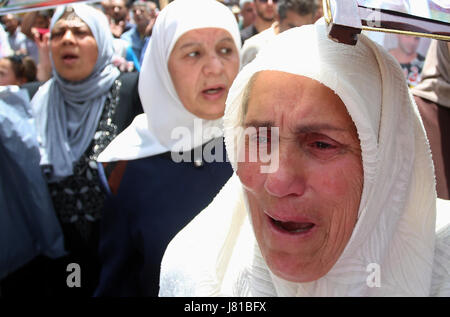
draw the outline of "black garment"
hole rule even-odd
[[[142,113],[142,109],[137,92],[138,73],[127,73],[121,75],[113,84],[106,99],[102,114],[93,140],[88,148],[75,165],[73,174],[60,182],[48,184],[54,207],[63,231],[65,245],[68,255],[55,260],[42,256],[35,259],[25,266],[1,281],[1,290],[2,296],[18,296],[40,294],[44,296],[91,296],[97,285],[100,268],[97,255],[99,234],[99,222],[105,196],[100,187],[96,161],[97,157],[116,136],[131,123],[135,115]],[[67,272],[67,267],[71,262],[80,265],[81,288],[68,288],[66,280],[71,271]],[[34,90],[38,83],[26,88]]]
[[[105,203],[105,208],[101,222],[100,253],[102,264],[100,283],[95,296],[157,296],[159,291],[160,264],[165,250],[172,238],[202,210],[207,207],[232,174],[232,167],[227,161],[197,164],[194,157],[196,150],[191,150],[188,155],[192,161],[176,163],[172,160],[170,152],[135,160],[118,162],[113,170],[109,162],[105,169],[109,181],[103,181],[110,194]],[[223,138],[211,141],[225,154]]]
[[[257,34],[258,34],[258,32],[256,28],[255,28],[253,24],[250,25],[240,31],[240,34],[242,43],[243,45],[245,41],[251,37]]]

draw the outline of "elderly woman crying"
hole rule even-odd
[[[433,165],[427,138],[416,106],[403,79],[403,74],[396,62],[387,52],[361,34],[355,47],[336,43],[327,37],[326,26],[322,19],[314,25],[292,29],[280,35],[237,75],[229,94],[224,119],[226,145],[235,173],[212,203],[175,237],[169,245],[162,261],[160,296],[413,296],[450,295],[450,230],[446,223],[436,225],[436,196]],[[266,148],[273,142],[279,142],[276,151],[277,164],[268,172],[262,172],[263,161],[248,159],[253,144]],[[274,132],[260,134],[261,129]]]

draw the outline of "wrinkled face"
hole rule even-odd
[[[213,28],[204,28],[189,31],[182,35],[177,41],[171,53],[168,63],[168,68],[176,91],[182,103],[188,111],[200,118],[210,120],[217,119],[223,116],[225,105],[225,101],[230,87],[239,70],[239,55],[238,50],[233,39],[229,33],[223,29]]]
[[[63,18],[56,22],[51,32],[51,36],[50,47],[55,68],[59,75],[65,79],[71,81],[80,81],[88,77],[92,72],[96,63],[98,55],[98,49],[96,41],[90,29],[87,24],[78,18],[67,20]]]
[[[325,86],[309,78],[275,71],[264,71],[258,74],[251,90],[247,113],[244,119],[244,127],[279,127],[279,165],[275,172],[266,174],[260,173],[260,162],[239,162],[237,173],[245,189],[249,203],[251,217],[256,237],[263,256],[273,273],[286,280],[296,282],[307,282],[316,280],[325,275],[337,261],[344,249],[356,224],[363,182],[363,174],[360,143],[357,136],[356,128],[340,98]],[[256,136],[246,138],[246,152],[253,141],[270,147],[271,138]]]
[[[277,0],[273,1],[274,0],[255,0],[254,5],[255,3],[255,10],[257,15],[262,19],[269,22],[270,21],[274,21],[276,14],[277,4],[276,6]]]
[[[16,76],[14,72],[12,63],[9,59],[5,58],[1,58],[3,59],[0,59],[0,86],[13,85],[20,85],[20,81],[19,80]]]
[[[280,21],[279,23],[280,33],[292,28],[314,23],[314,16],[313,14],[303,15],[303,16],[291,10],[287,10],[289,11],[286,11],[286,18]]]
[[[418,47],[420,42],[420,38],[419,37],[403,35],[398,35],[398,45],[399,47],[405,54],[410,55],[416,53]]]

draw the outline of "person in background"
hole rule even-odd
[[[319,19],[324,16],[323,11],[323,1],[321,0],[315,0],[316,4],[316,16],[315,14],[314,22],[315,22]]]
[[[253,24],[256,16],[253,0],[241,0],[240,3],[240,14],[241,18],[239,22],[239,26],[240,30],[242,30],[252,24]]]
[[[132,24],[130,23],[129,10],[129,2],[126,0],[109,0],[109,7],[107,4],[107,11],[106,9],[105,14],[109,13],[108,17],[110,22],[110,28],[111,32],[115,38],[119,38],[124,33],[128,31],[132,28]]]
[[[436,176],[436,186],[438,198],[450,200],[450,93],[450,44],[447,42],[434,40],[430,45],[424,64],[421,82],[411,90],[413,94],[423,120],[424,125],[429,139]]]
[[[40,155],[36,132],[27,91],[17,86],[0,86],[0,236],[0,295],[3,299],[12,295],[6,282],[13,282],[12,287],[17,287],[18,291],[15,295],[19,298],[29,295],[37,296],[43,296],[44,284],[39,288],[39,292],[29,292],[28,287],[38,289],[34,284],[35,278],[32,273],[43,274],[43,271],[30,272],[30,276],[24,275],[22,280],[26,283],[14,283],[18,281],[10,277],[39,255],[57,259],[65,254],[61,227],[57,219],[46,183],[39,164],[40,160]]]
[[[131,42],[121,38],[122,35],[132,29],[134,24],[130,23],[129,10],[129,2],[126,0],[105,0],[101,2],[101,9],[108,19],[110,26],[110,31],[114,38],[113,43],[115,53],[113,59],[113,64],[118,67],[121,72],[139,71],[140,67],[139,60],[140,56],[135,54]]]
[[[45,296],[91,296],[98,282],[99,267],[98,250],[99,223],[105,195],[101,190],[98,176],[97,157],[101,152],[142,110],[137,92],[137,73],[122,73],[110,62],[114,53],[111,34],[104,31],[108,29],[108,21],[102,12],[86,4],[76,3],[71,5],[58,7],[52,19],[50,29],[50,48],[53,77],[38,88],[31,101],[41,156],[40,164],[43,172],[57,217],[62,228],[67,255],[58,259],[38,258],[2,282],[2,293],[10,296],[39,293]],[[69,287],[67,280],[70,273],[67,270],[70,263],[76,263],[81,271],[79,287]]]
[[[178,231],[209,203],[231,175],[231,167],[225,157],[221,125],[228,90],[239,69],[240,36],[235,17],[226,6],[215,0],[175,0],[162,9],[156,21],[139,77],[139,95],[146,113],[136,117],[132,124],[100,154],[99,161],[105,163],[99,168],[108,197],[101,222],[100,252],[102,263],[100,282],[96,292],[96,296],[157,296],[159,288],[159,270],[162,256],[168,243]],[[213,151],[217,159],[209,156]]]
[[[240,5],[235,4],[234,5],[228,6],[231,11],[235,17],[237,23],[239,24],[240,23],[240,19],[241,15],[240,17],[241,10],[239,6]]]
[[[152,29],[156,19],[156,6],[154,2],[138,0],[132,4],[131,9],[133,15],[133,19],[135,24],[130,30],[126,32],[121,35],[121,39],[127,41],[132,47],[135,56],[140,57],[143,48],[146,40],[151,35]]]
[[[1,26],[0,24],[0,58],[1,58],[5,56],[9,56],[12,52],[9,43],[8,39],[7,34],[3,28],[2,24]]]
[[[102,0],[100,4],[104,14],[109,18],[111,15],[112,17],[112,10],[111,1],[109,0]]]
[[[254,6],[256,15],[253,23],[240,31],[241,38],[243,45],[247,39],[271,27],[276,17],[276,4],[279,0],[254,0]]]
[[[49,27],[51,18],[53,14],[53,10],[44,10],[40,11],[36,11],[25,13],[22,20],[21,27],[21,32],[25,34],[30,41],[26,41],[27,49],[27,53],[38,65],[39,61],[39,48],[38,43],[44,40],[44,36],[49,32]]]
[[[160,10],[159,9],[156,5],[156,3],[152,1],[150,1],[150,5],[152,9],[152,19],[151,17],[152,22],[151,26],[153,26],[155,22]],[[145,51],[148,46],[151,35],[152,29],[149,31],[150,35],[145,40],[145,41],[141,50],[141,54],[142,55],[138,56],[139,60],[139,65],[141,65],[145,54]]]
[[[37,67],[34,61],[30,57],[22,55],[14,55],[6,57],[0,59],[0,86],[11,85],[16,85],[20,86],[28,82],[32,82],[36,80]]]
[[[27,48],[30,44],[25,43],[28,41],[32,41],[24,34],[20,30],[20,21],[19,17],[15,14],[7,14],[1,17],[2,21],[5,26],[6,30],[8,33],[8,40],[11,48],[15,54],[23,54],[27,55]]]
[[[277,7],[278,13],[277,18],[270,28],[263,31],[249,38],[244,44],[242,50],[242,65],[244,66],[254,59],[259,50],[273,39],[276,35],[285,31],[291,28],[314,23],[316,18],[316,10],[317,12],[316,0],[279,0]]]
[[[415,36],[404,35],[400,34],[402,35],[397,35],[398,42],[398,46],[395,48],[390,50],[389,53],[393,55],[400,64],[404,72],[405,78],[408,84],[411,88],[415,86],[420,82],[421,78],[421,74],[425,58],[416,51],[420,43],[420,38]]]

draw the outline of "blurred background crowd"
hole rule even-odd
[[[43,82],[49,79],[52,74],[52,67],[49,57],[49,51],[48,46],[50,22],[54,9],[16,14],[8,14],[1,16],[0,41],[0,85],[14,84],[18,85],[35,80]],[[284,4],[277,10],[278,1],[266,0],[221,0],[234,14],[240,30],[242,42],[268,29],[263,35],[255,38],[243,48],[243,61],[244,65],[253,59],[261,44],[280,32],[288,28],[312,23],[323,15],[322,1],[318,0],[310,1],[301,1]],[[102,11],[109,20],[111,33],[114,37],[114,64],[123,72],[139,71],[141,66],[143,54],[150,38],[155,20],[161,8],[171,1],[167,0],[155,1],[135,0],[106,0],[99,2],[94,2],[92,5]],[[412,36],[386,34],[369,34],[371,38],[386,48],[400,63],[404,72],[409,85],[413,87],[420,82],[422,69],[430,40]]]

